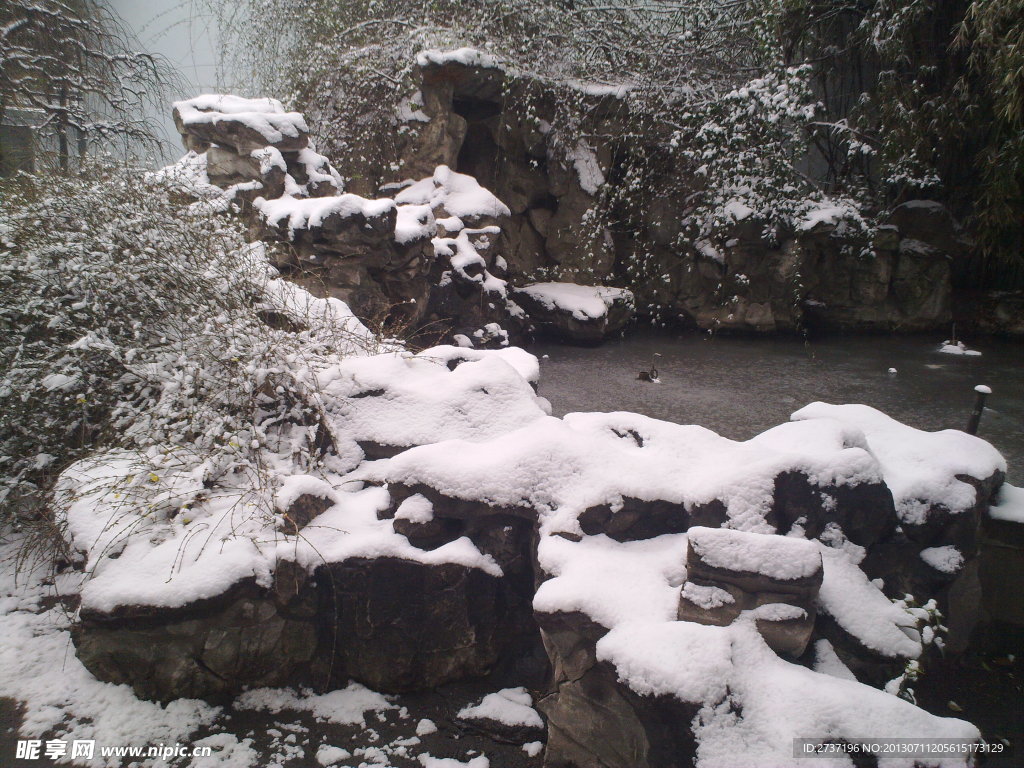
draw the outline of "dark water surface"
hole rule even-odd
[[[1024,344],[988,339],[966,340],[968,345],[984,353],[979,357],[947,355],[937,352],[940,336],[838,336],[819,340],[742,338],[686,332],[635,331],[596,348],[584,348],[541,342],[529,349],[541,359],[540,393],[551,401],[556,417],[572,411],[633,411],[662,420],[705,426],[730,439],[744,440],[788,419],[792,412],[813,401],[868,404],[918,429],[964,428],[975,397],[973,386],[984,383],[993,389],[978,434],[996,446],[1008,460],[1010,482],[1024,483]],[[637,371],[649,368],[656,351],[661,383],[637,381]]]

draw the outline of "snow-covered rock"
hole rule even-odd
[[[242,154],[269,146],[288,151],[298,151],[308,146],[308,128],[301,113],[286,112],[279,100],[267,98],[249,99],[227,94],[205,94],[194,98],[174,102],[173,115],[179,134],[196,137],[208,143],[231,148]]]
[[[822,557],[815,543],[792,537],[699,527],[688,530],[687,582],[681,591],[678,614],[680,620],[723,626],[730,624],[745,611],[753,611],[757,616],[757,627],[774,651],[798,658],[805,650],[814,628],[816,611],[815,601],[823,578]]]
[[[633,316],[634,302],[632,293],[628,289],[602,286],[590,286],[571,283],[533,283],[513,290],[513,297],[527,312],[540,330],[545,331],[570,342],[591,344],[598,343],[621,330]]]
[[[522,744],[530,742],[544,735],[544,722],[540,715],[533,707],[533,699],[524,687],[504,689],[484,696],[478,703],[462,708],[457,715],[458,721],[494,735],[500,739]]]

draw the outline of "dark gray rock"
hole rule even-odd
[[[274,590],[259,589],[251,580],[239,583],[215,599],[200,601],[180,609],[122,608],[111,614],[83,611],[71,634],[80,661],[99,680],[130,685],[140,698],[162,701],[183,698],[225,699],[250,686],[273,686],[292,685],[308,681],[317,646],[314,593],[306,588],[305,579],[294,572],[281,572]]]
[[[1024,338],[1024,291],[976,291],[972,292],[960,291],[954,294],[954,318],[961,333],[982,333],[1018,339]]]
[[[972,244],[960,225],[945,206],[937,201],[925,200],[910,200],[894,208],[889,217],[889,223],[897,228],[902,239],[923,243],[956,259],[965,256]]]
[[[560,683],[556,693],[540,702],[539,706],[548,718],[548,739],[544,765],[548,768],[664,768],[694,764],[697,745],[691,727],[699,707],[668,696],[640,696],[618,681],[616,671],[605,663],[599,663],[577,679]]]
[[[214,144],[206,151],[207,163],[207,174],[212,184],[224,187],[244,181],[260,180],[261,176],[259,162],[250,156],[241,156],[232,149],[228,149]]]
[[[898,524],[892,493],[884,483],[864,483],[823,488],[813,485],[803,473],[788,470],[775,477],[772,509],[767,518],[782,534],[787,534],[798,520],[808,538],[817,538],[830,523],[837,524],[848,539],[858,545],[867,547],[892,535]]]
[[[376,690],[393,693],[427,689],[458,679],[486,674],[498,661],[503,645],[501,611],[506,598],[499,579],[476,569],[450,564],[431,566],[392,558],[356,559],[320,567],[315,573],[320,595],[319,615],[333,617],[320,625],[320,645],[329,651],[318,661],[322,684],[330,688],[343,687],[350,677]]]
[[[546,725],[524,724],[511,725],[492,718],[463,716],[456,718],[454,722],[459,726],[468,730],[483,734],[497,742],[522,745],[530,742],[546,740]]]
[[[298,496],[284,513],[284,520],[279,526],[279,530],[284,533],[293,535],[305,527],[313,519],[333,506],[333,501],[326,498],[307,493]]]
[[[977,529],[982,520],[984,512],[988,509],[1005,478],[1005,474],[1001,470],[986,478],[977,478],[967,475],[957,475],[957,479],[975,487],[975,501],[970,509],[954,513],[941,504],[930,505],[923,512],[921,522],[904,522],[901,527],[907,538],[923,549],[931,547],[950,545],[956,546],[962,552],[975,552]]]
[[[548,730],[545,766],[623,768],[688,765],[696,754],[696,744],[690,726],[699,707],[668,697],[640,696],[619,681],[618,675],[609,664],[597,661],[595,645],[608,630],[581,613],[538,613],[536,617],[552,666],[552,693],[538,702],[538,708],[546,715]]]

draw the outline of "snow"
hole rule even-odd
[[[742,221],[752,216],[755,212],[752,208],[741,202],[736,200],[732,200],[723,205],[723,211],[735,221]]]
[[[256,540],[263,537],[267,522],[241,513],[253,507],[245,490],[223,488],[211,490],[205,503],[180,514],[203,489],[202,477],[188,462],[168,463],[158,469],[138,455],[121,451],[78,463],[65,471],[58,483],[58,497],[66,496],[74,500],[57,508],[57,521],[67,527],[67,536],[73,548],[86,554],[85,570],[88,577],[82,588],[82,606],[107,612],[119,605],[150,605],[181,606],[198,599],[216,596],[237,582],[250,577],[269,585],[271,571],[269,563],[262,557]]]
[[[429,735],[438,731],[437,726],[432,720],[424,718],[418,722],[415,731],[416,735],[420,737]]]
[[[577,543],[559,536],[542,537],[538,547],[538,561],[544,573],[552,576],[539,585],[533,601],[534,610],[541,613],[580,612],[607,628],[632,620],[675,620],[678,604],[679,588],[686,576],[686,534],[670,534],[642,541],[618,542],[603,535],[585,536]]]
[[[693,723],[698,742],[697,765],[701,768],[732,768],[737,765],[760,766],[791,765],[794,737],[850,738],[883,733],[892,738],[956,738],[968,743],[981,737],[976,728],[965,721],[935,717],[897,697],[850,680],[840,679],[784,661],[768,648],[754,626],[753,614],[745,614],[728,627],[706,626],[688,622],[645,623],[631,622],[616,627],[597,643],[598,659],[614,664],[620,679],[641,695],[668,695],[703,706]],[[937,766],[967,766],[966,757],[937,758]]]
[[[992,390],[989,386],[985,385],[976,385],[973,390],[978,393],[988,395],[992,394]]]
[[[558,310],[571,313],[573,317],[579,320],[599,319],[605,317],[612,306],[617,302],[633,306],[633,295],[628,289],[603,286],[590,286],[564,282],[550,282],[546,283],[532,283],[515,290],[527,294],[549,310]]]
[[[333,487],[322,479],[309,475],[298,474],[286,477],[275,494],[275,506],[277,510],[283,513],[287,512],[295,501],[301,496],[308,495],[323,499],[333,500],[336,496]]]
[[[372,351],[384,351],[397,348],[395,344],[382,343],[371,331],[356,318],[346,303],[333,297],[320,298],[314,296],[294,283],[283,279],[272,279],[263,284],[264,308],[281,312],[303,325],[311,326],[313,330],[328,337],[333,349],[340,355],[364,355]]]
[[[466,47],[444,51],[436,49],[425,50],[417,54],[416,60],[417,66],[424,67],[431,65],[442,65],[450,63],[460,64],[466,66],[488,68],[500,68],[500,63],[497,57],[475,48]]]
[[[838,678],[856,682],[856,678],[852,671],[841,661],[830,642],[823,638],[816,641],[814,645],[814,671]]]
[[[287,165],[281,152],[274,147],[269,146],[258,149],[252,151],[248,154],[259,163],[260,174],[264,176],[275,169],[287,172]]]
[[[263,497],[265,481],[242,471],[208,490],[204,485],[206,465],[182,452],[167,456],[114,452],[74,465],[65,472],[58,487],[59,497],[70,500],[57,511],[73,549],[86,554],[82,606],[108,612],[121,605],[183,606],[198,599],[217,596],[239,581],[250,579],[267,586],[279,559],[294,560],[311,570],[324,561],[337,562],[352,557],[397,557],[424,563],[452,562],[500,576],[501,569],[464,537],[429,552],[415,547],[376,514],[391,502],[385,489],[365,489],[327,471],[314,475],[300,472],[282,475],[272,499]],[[449,436],[483,436],[546,417],[532,388],[510,361],[535,379],[537,360],[521,350],[467,351],[448,346],[410,357],[389,353],[371,357],[353,357],[321,372],[316,387],[339,434],[393,444]],[[304,492],[331,500],[334,505],[302,530],[298,538],[278,532],[274,512],[283,512]],[[351,397],[363,386],[390,386],[391,397]],[[449,371],[443,361],[456,353],[474,358]],[[463,408],[476,397],[476,409]]]
[[[295,112],[286,112],[279,100],[267,98],[249,99],[227,94],[204,94],[194,98],[175,102],[173,106],[185,126],[226,122],[237,122],[257,132],[270,144],[277,144],[287,137],[294,138],[309,132],[302,114]]]
[[[263,189],[263,184],[258,181],[242,182],[223,189],[211,183],[207,171],[207,154],[189,151],[174,164],[153,172],[148,172],[143,176],[148,183],[175,191],[196,200],[187,206],[187,214],[194,216],[206,216],[212,213],[221,213],[229,210],[237,193]]]
[[[472,758],[465,762],[452,758],[435,758],[428,754],[421,754],[418,758],[423,768],[489,768],[490,763],[487,757],[482,755]]]
[[[303,168],[308,179],[307,184],[319,184],[326,183],[338,190],[342,189],[343,185],[341,177],[331,165],[327,157],[316,152],[313,146],[309,145],[296,153],[296,160]]]
[[[572,150],[569,155],[577,174],[582,189],[590,195],[596,195],[600,188],[605,182],[605,178],[593,148],[580,140]]]
[[[641,695],[652,696],[671,695],[685,702],[719,701],[726,695],[728,680],[735,662],[732,652],[729,629],[725,627],[708,626],[684,621],[670,622],[625,622],[617,626],[597,643],[597,657],[614,665],[620,679]]]
[[[760,621],[780,621],[801,620],[807,618],[808,615],[806,610],[797,606],[786,603],[768,603],[756,607],[750,611],[751,615],[756,619]]]
[[[803,619],[804,609],[774,602],[743,614],[728,628],[676,621],[679,594],[708,609],[734,602],[725,590],[685,582],[688,545],[710,565],[791,580],[824,572],[817,608],[867,647],[891,658],[916,658],[922,650],[914,612],[889,600],[858,566],[864,552],[828,529],[820,542],[777,536],[770,522],[775,481],[781,472],[799,472],[819,487],[887,481],[904,522],[920,522],[930,505],[964,511],[975,504],[974,489],[957,476],[988,477],[1006,464],[986,442],[958,432],[927,433],[907,427],[868,407],[813,404],[792,415],[794,420],[742,443],[706,430],[626,413],[576,413],[557,420],[535,392],[539,361],[519,348],[490,352],[445,345],[416,354],[377,341],[341,301],[317,298],[275,277],[255,248],[237,267],[263,279],[261,301],[345,339],[339,348],[351,354],[259,373],[265,383],[286,372],[308,389],[342,455],[300,466],[290,458],[307,424],[277,436],[281,450],[261,453],[264,467],[229,464],[230,471],[177,446],[100,454],[63,472],[57,514],[73,549],[84,555],[83,610],[110,611],[122,606],[181,607],[248,579],[268,587],[279,564],[293,561],[306,570],[351,558],[395,557],[426,564],[457,563],[501,578],[501,568],[466,536],[429,551],[413,547],[384,516],[394,505],[386,483],[423,484],[443,495],[515,510],[539,521],[537,559],[544,576],[532,603],[538,613],[581,612],[609,630],[596,651],[639,694],[674,696],[704,707],[694,724],[699,738],[699,765],[740,765],[752,754],[786,765],[793,735],[876,734],[976,738],[976,730],[958,721],[934,718],[892,697],[853,683],[826,640],[816,644],[816,672],[785,663],[769,650],[755,630],[755,621]],[[98,685],[74,661],[70,678],[45,667],[67,641],[66,620],[54,612],[28,613],[10,598],[2,603],[2,684],[32,704],[26,728],[37,734],[59,726],[85,733],[123,726],[131,737],[143,712],[149,741],[156,722],[169,741],[216,717],[217,710],[195,702],[145,708],[124,687]],[[379,215],[397,207],[396,239],[436,234],[438,213],[449,238],[435,237],[435,249],[459,271],[486,266],[483,252],[498,228],[467,229],[461,217],[503,215],[509,210],[475,181],[441,166],[431,178],[404,187],[394,200],[371,201],[351,195],[258,202],[268,219],[295,227],[318,226],[330,215]],[[584,534],[578,516],[600,505],[617,514],[633,500],[669,502],[684,510],[719,499],[725,507],[727,529],[701,528],[634,542]],[[234,704],[239,709],[306,712],[321,721],[365,725],[365,713],[397,708],[389,699],[354,683],[327,694],[273,688],[245,691]],[[527,287],[578,318],[600,317],[628,291],[550,282]],[[512,688],[489,694],[458,714],[538,727],[543,724],[526,689]],[[306,493],[332,503],[296,537],[279,531],[279,515]],[[221,763],[246,764],[256,758],[249,740],[221,733],[207,738]],[[395,518],[426,523],[441,509],[417,493],[399,504]],[[992,515],[1021,520],[1024,491],[1006,486]],[[957,569],[963,557],[951,546],[922,551],[922,560],[941,570]],[[423,768],[488,767],[482,754],[465,762],[422,754]],[[368,462],[357,444],[409,448],[391,459]],[[252,430],[223,438],[258,449],[274,436]],[[349,758],[347,751],[321,744],[316,760],[325,766]],[[21,680],[8,670],[26,661],[39,680]],[[488,291],[505,285],[483,270],[475,275]],[[437,731],[433,722],[420,720],[417,736]],[[501,336],[502,329],[490,323],[478,332]],[[369,747],[359,757],[387,756]],[[260,157],[273,166],[280,153]],[[83,336],[83,349],[100,342]],[[72,386],[56,377],[53,388]]]
[[[333,766],[343,760],[351,757],[351,753],[348,751],[339,747],[328,745],[321,745],[318,749],[315,757],[318,763],[322,766]]]
[[[342,195],[316,198],[307,198],[283,197],[270,200],[260,197],[256,198],[253,204],[271,226],[280,226],[285,220],[292,237],[297,230],[318,228],[322,226],[328,218],[334,216],[343,219],[358,215],[368,219],[383,216],[395,208],[395,201],[387,198],[372,200],[347,193]],[[408,220],[402,223],[407,229],[403,231],[403,236],[408,235]]]
[[[430,205],[420,205],[408,204],[398,206],[395,230],[395,241],[403,245],[418,239],[427,239],[432,238],[436,230],[436,223]]]
[[[25,706],[25,719],[20,731],[21,738],[41,738],[50,734],[65,740],[92,739],[103,745],[187,742],[197,730],[214,722],[220,714],[221,709],[200,701],[180,699],[164,705],[137,699],[128,686],[99,682],[87,671],[70,648],[69,617],[60,606],[43,610],[40,605],[41,598],[49,592],[40,583],[41,573],[21,573],[16,580],[14,555],[22,540],[16,537],[6,542],[0,554],[0,695],[17,699]],[[74,590],[74,582],[63,578],[56,587],[66,594]],[[105,763],[112,768],[120,762],[112,758]]]
[[[400,191],[393,200],[396,204],[428,205],[433,209],[443,208],[450,217],[457,217],[461,219],[471,219],[479,217],[498,217],[510,215],[510,209],[492,193],[483,187],[471,176],[453,171],[447,166],[441,165],[436,168],[433,176],[411,183]]]
[[[399,120],[403,122],[430,122],[430,117],[421,109],[424,105],[422,93],[417,91],[408,97],[402,99],[397,108],[397,115]]]
[[[544,743],[539,741],[534,741],[523,744],[522,747],[523,751],[530,757],[535,757],[541,754],[544,749]]]
[[[512,367],[525,380],[533,385],[538,385],[540,373],[539,361],[534,355],[519,347],[511,347],[499,350],[472,350],[450,345],[442,345],[425,349],[417,356],[450,365],[454,362],[463,360],[476,361],[488,358],[500,359]]]
[[[835,203],[827,202],[810,202],[811,206],[797,225],[797,229],[801,231],[810,231],[819,225],[830,226],[835,226],[845,220],[860,220],[860,213],[849,203]]]
[[[704,257],[723,265],[725,264],[725,258],[720,251],[713,246],[707,239],[700,239],[694,242],[694,246],[698,252]]]
[[[735,603],[735,598],[727,591],[719,587],[699,585],[688,581],[683,586],[681,594],[687,600],[693,604],[706,610],[712,610],[726,605]]]
[[[995,520],[1024,524],[1024,489],[1005,483],[1000,488],[993,503],[989,509],[988,516]]]
[[[477,704],[463,708],[458,712],[457,717],[461,719],[479,719],[492,720],[510,726],[544,727],[544,722],[533,706],[533,699],[524,687],[502,689],[495,693],[488,694]]]
[[[971,484],[958,479],[957,475],[967,475],[980,480],[988,478],[998,471],[1006,472],[1006,460],[987,441],[957,430],[927,432],[907,426],[868,406],[856,404],[834,405],[815,402],[793,413],[791,417],[794,421],[830,419],[859,430],[880,467],[886,483],[892,492],[898,515],[904,523],[919,524],[924,522],[931,507],[943,507],[960,514],[976,504],[976,490]]]
[[[689,545],[705,565],[726,570],[754,573],[778,580],[794,580],[811,578],[822,569],[822,559],[814,542],[788,537],[744,532],[720,528],[693,527],[688,530]]]
[[[819,610],[833,617],[842,628],[857,639],[866,647],[887,657],[913,659],[921,655],[922,649],[919,638],[912,637],[904,630],[909,628],[911,634],[916,635],[916,619],[908,612],[888,599],[876,585],[871,582],[847,552],[818,543],[824,569],[824,578],[816,601]]]
[[[566,81],[566,85],[588,96],[601,97],[612,97],[618,99],[623,99],[636,87],[634,83],[627,82],[614,84],[610,84],[579,80],[575,79],[570,79]]]
[[[41,384],[47,391],[62,390],[67,390],[75,386],[80,380],[76,377],[58,373],[54,373],[46,376],[42,379]]]
[[[416,523],[424,523],[429,522],[434,519],[433,509],[433,505],[430,501],[420,494],[414,494],[406,499],[400,504],[395,513],[395,519],[405,520]]]
[[[398,209],[395,238],[398,242],[405,243],[421,237],[432,237],[435,258],[448,261],[453,269],[445,271],[438,284],[442,287],[450,283],[454,273],[464,281],[478,283],[483,293],[491,298],[507,302],[507,283],[489,272],[484,254],[491,246],[493,237],[500,235],[501,229],[488,221],[511,214],[508,207],[470,176],[458,173],[443,165],[437,167],[433,175],[415,182],[411,180],[393,186],[398,189],[395,199]],[[461,333],[459,343],[473,346],[472,339]],[[486,224],[480,227],[470,227],[474,223]]]
[[[253,740],[249,738],[239,739],[234,735],[226,732],[213,735],[194,741],[192,747],[208,747],[213,751],[210,756],[194,758],[188,768],[250,768],[258,761],[259,755],[252,747]]]
[[[492,557],[484,554],[465,536],[431,550],[423,550],[411,545],[405,537],[394,532],[392,520],[378,518],[378,514],[390,506],[390,496],[384,488],[370,487],[362,490],[340,493],[338,502],[303,529],[300,537],[278,537],[268,557],[273,561],[286,560],[295,562],[310,572],[323,563],[343,562],[348,559],[391,557],[432,565],[451,563],[481,570],[495,577],[502,577],[502,571]]]
[[[927,548],[920,552],[920,556],[923,561],[936,570],[946,574],[954,574],[958,572],[964,563],[964,557],[956,547],[951,545]]]
[[[356,440],[403,447],[457,438],[480,442],[529,423],[545,415],[530,384],[514,365],[535,377],[536,359],[521,350],[470,352],[453,347],[430,348],[414,356],[404,353],[349,358],[318,375],[317,384],[325,399],[325,409],[338,429]],[[450,371],[446,363],[455,356],[467,360]]]
[[[234,706],[239,709],[271,712],[276,714],[285,711],[309,712],[317,721],[337,724],[366,726],[365,713],[392,710],[398,707],[383,696],[355,682],[350,682],[346,688],[323,694],[315,694],[307,690],[297,692],[290,689],[261,688],[245,691],[235,699]]]
[[[766,533],[775,532],[765,518],[772,504],[775,477],[783,471],[800,471],[818,485],[854,485],[879,479],[878,464],[864,448],[843,444],[849,429],[832,420],[815,427],[780,425],[766,441],[733,442],[701,427],[678,425],[630,413],[618,412],[607,414],[570,414],[562,419],[547,417],[489,440],[484,451],[463,440],[449,440],[418,447],[362,470],[366,480],[428,485],[447,496],[511,508],[533,508],[540,517],[542,531],[582,533],[576,517],[591,507],[608,504],[613,512],[621,508],[624,499],[663,500],[690,508],[719,499],[725,504],[730,528]],[[800,437],[817,431],[821,434],[800,450],[797,438],[784,439],[789,431]],[[784,445],[787,450],[780,451],[772,443]]]

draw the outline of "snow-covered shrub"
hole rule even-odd
[[[286,451],[298,466],[317,463],[332,441],[318,414],[316,396],[305,384],[308,369],[376,341],[341,302],[317,299],[276,277],[261,244],[248,244],[240,219],[192,211],[175,200],[167,184],[130,171],[97,168],[86,178],[38,178],[0,190],[0,495],[5,521],[24,519],[40,509],[56,474],[96,448],[129,450],[143,455],[188,454],[208,485],[225,473],[264,461],[260,450],[273,441],[287,440]],[[284,424],[298,425],[301,435],[281,431]]]

